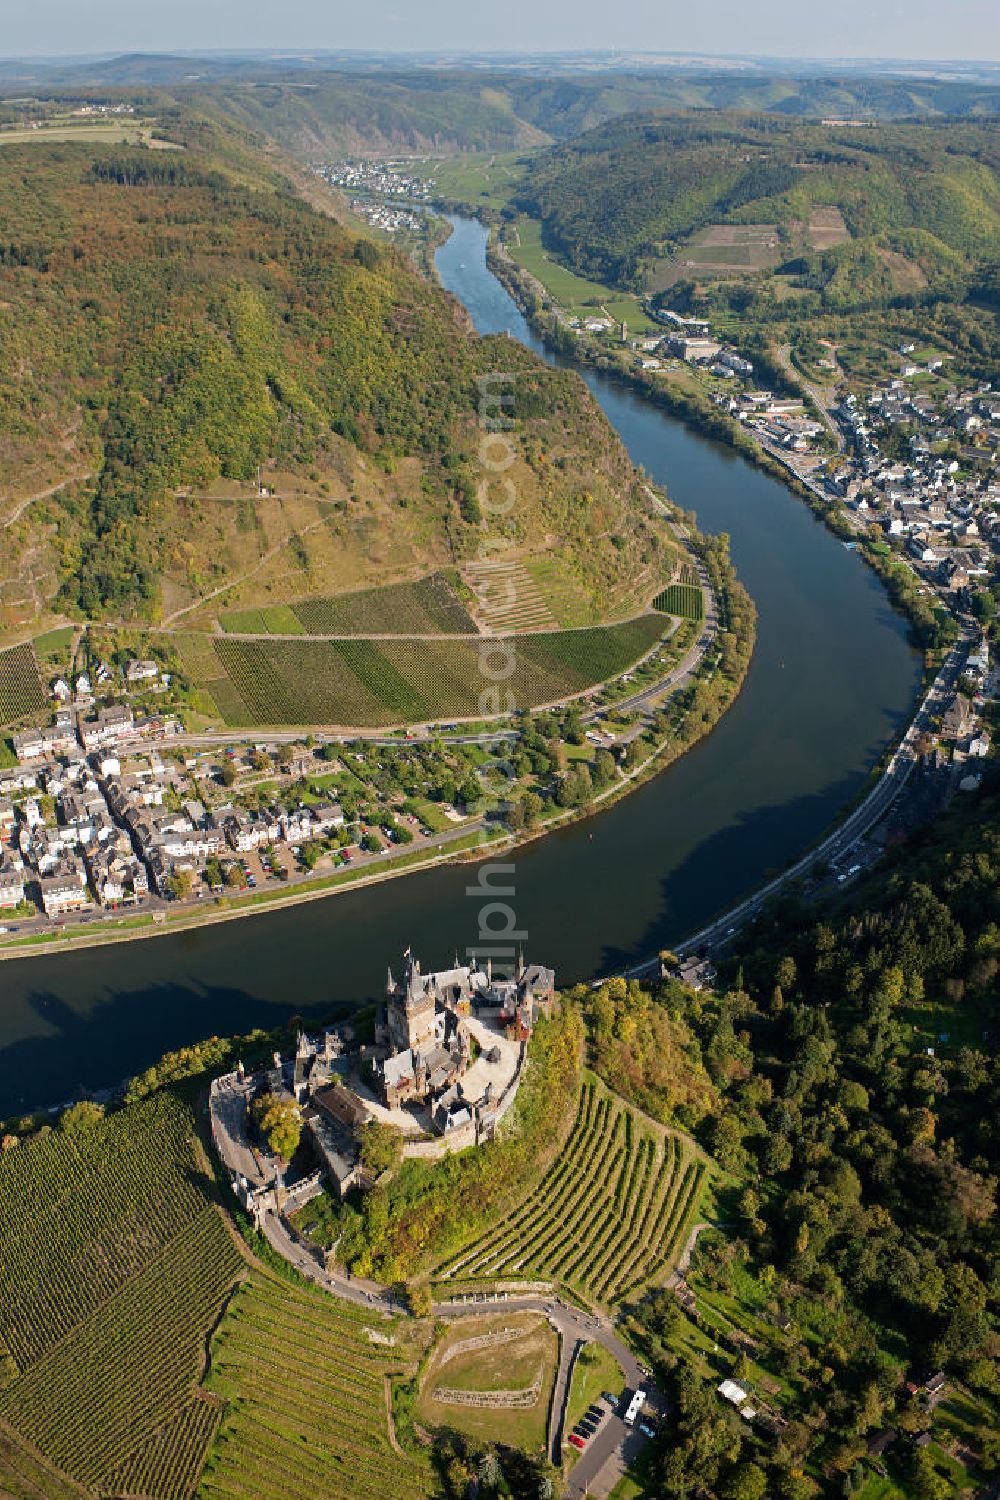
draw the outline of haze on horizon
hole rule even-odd
[[[804,5],[801,0],[715,0],[696,8],[686,0],[627,0],[611,8],[602,0],[505,0],[504,5],[470,6],[467,0],[421,0],[414,6],[395,0],[371,0],[362,8],[336,0],[286,0],[280,7],[260,0],[173,0],[166,6],[113,0],[1,0],[0,56],[13,57],[240,49],[541,53],[620,50],[635,52],[820,59],[868,59],[1000,62],[1000,9],[994,0],[845,0],[819,7]]]

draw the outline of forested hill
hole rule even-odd
[[[387,537],[408,536],[408,568],[460,562],[479,548],[477,377],[488,368],[516,372],[515,433],[520,506],[514,530],[519,543],[561,547],[597,580],[626,579],[661,546],[632,497],[636,478],[623,449],[576,375],[551,370],[510,340],[477,340],[452,301],[413,269],[402,253],[361,240],[303,201],[251,138],[179,109],[166,127],[176,148],[157,150],[80,143],[5,145],[0,155],[0,510],[20,517],[6,533],[0,580],[31,578],[38,611],[60,608],[73,615],[157,615],[164,573],[183,581],[191,596],[226,584],[222,549],[241,528],[267,550],[266,527],[251,504],[206,531],[210,509],[196,497],[220,477],[249,482],[262,464],[284,473],[286,487],[310,486],[359,581],[391,582],[378,562]],[[44,492],[67,478],[75,484],[46,500]],[[299,593],[316,587],[305,574],[294,579]]]
[[[799,270],[823,289],[829,284],[849,303],[851,279],[872,278],[881,257],[885,295],[892,295],[891,265],[880,252],[911,258],[918,284],[955,283],[1000,256],[1000,138],[994,124],[949,121],[842,129],[769,115],[683,113],[639,115],[607,124],[536,159],[520,196],[520,205],[543,220],[545,243],[579,271],[624,283],[635,277],[644,261],[676,252],[693,233],[715,223],[774,225],[787,260],[802,260]],[[805,228],[817,210],[839,210],[846,230],[839,243],[810,244]]]
[[[732,989],[723,999],[704,1001],[696,1024],[711,1076],[726,1100],[709,1143],[723,1164],[753,1177],[740,1200],[734,1232],[778,1304],[816,1310],[808,1361],[788,1374],[795,1381],[809,1368],[818,1378],[797,1422],[783,1434],[782,1451],[830,1480],[823,1494],[858,1494],[856,1466],[870,1439],[886,1426],[914,1435],[929,1421],[905,1386],[938,1369],[975,1396],[964,1405],[968,1444],[983,1455],[983,1473],[995,1473],[1000,1457],[996,1437],[998,1280],[997,1172],[1000,1165],[1000,1070],[997,1059],[1000,957],[1000,796],[995,788],[959,805],[940,824],[867,880],[850,899],[822,912],[788,901],[744,940],[727,976]],[[715,1469],[705,1467],[705,1434],[688,1442],[681,1430],[667,1460],[665,1493],[689,1495],[714,1482]],[[908,1496],[966,1495],[921,1467],[927,1455],[915,1452]],[[767,1493],[813,1496],[816,1487],[803,1483]]]

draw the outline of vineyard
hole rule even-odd
[[[403,583],[327,598],[317,598],[298,602],[292,608],[302,627],[310,634],[345,635],[372,635],[385,634],[408,635],[434,634],[475,635],[475,626],[448,578],[439,572],[411,583]]]
[[[475,626],[447,576],[439,572],[410,583],[395,584],[340,595],[312,597],[289,605],[227,611],[218,618],[224,632],[237,634],[347,636],[386,635],[475,635]]]
[[[210,1197],[195,1147],[191,1114],[172,1094],[160,1094],[114,1114],[39,1133],[0,1156],[0,1335],[6,1350],[6,1382],[0,1392],[0,1420],[90,1493],[141,1493],[153,1500],[184,1500],[191,1492],[220,1413],[216,1402],[197,1397],[205,1340],[241,1270],[242,1260]]]
[[[662,633],[662,622],[652,614],[622,624],[574,631],[549,632],[487,642],[484,638],[421,640],[242,639],[224,636],[214,640],[211,658],[188,652],[189,671],[197,660],[200,678],[229,724],[333,724],[369,727],[448,716],[480,716],[482,690],[498,682],[511,693],[518,707],[530,707],[567,697],[624,671],[655,645]]]
[[[700,584],[692,582],[679,582],[671,584],[657,595],[654,601],[654,608],[658,611],[691,620],[700,621],[704,616],[704,594]]]
[[[393,1332],[403,1346],[389,1347],[367,1339],[363,1315],[319,1292],[254,1275],[245,1282],[233,1299],[212,1341],[208,1389],[228,1404],[198,1490],[199,1500],[253,1496],[255,1500],[377,1500],[389,1495],[402,1500],[420,1500],[435,1489],[430,1465],[393,1451],[385,1412],[386,1375],[399,1369],[413,1356],[405,1346],[406,1328],[379,1323],[379,1332]]]
[[[663,1273],[681,1246],[700,1202],[707,1166],[688,1141],[661,1130],[613,1094],[592,1074],[584,1078],[577,1115],[565,1148],[540,1183],[513,1215],[441,1268],[440,1280],[544,1279],[565,1284],[588,1301],[606,1305],[616,1302]]]
[[[0,726],[13,725],[45,708],[46,700],[40,679],[35,655],[30,645],[24,644],[0,652]]]

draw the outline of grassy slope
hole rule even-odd
[[[659,554],[663,544],[632,502],[634,476],[621,446],[571,373],[551,371],[509,341],[470,338],[449,299],[388,250],[377,262],[356,260],[354,237],[292,195],[263,151],[223,128],[182,113],[168,127],[185,151],[150,153],[87,145],[11,146],[0,156],[0,214],[18,226],[18,241],[0,254],[0,336],[9,354],[0,377],[0,507],[7,513],[66,478],[70,487],[25,509],[8,532],[0,569],[0,627],[21,627],[56,610],[120,616],[170,614],[210,594],[223,606],[251,607],[416,576],[477,556],[482,535],[470,503],[478,481],[477,377],[498,367],[516,377],[513,479],[519,508],[503,527],[518,552],[559,551],[602,610]],[[260,499],[250,484],[262,463],[274,495]]]

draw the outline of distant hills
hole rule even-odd
[[[337,153],[439,152],[517,150],[549,141],[561,142],[604,123],[637,112],[668,109],[764,111],[805,119],[983,118],[1000,115],[1000,67],[959,63],[946,71],[910,64],[836,65],[700,59],[643,60],[635,56],[617,60],[573,54],[557,59],[439,59],[435,65],[406,65],[392,57],[130,54],[111,58],[0,62],[0,94],[34,89],[80,97],[111,90],[166,90],[186,96],[211,94],[245,126],[265,132],[283,146],[308,158]]]

